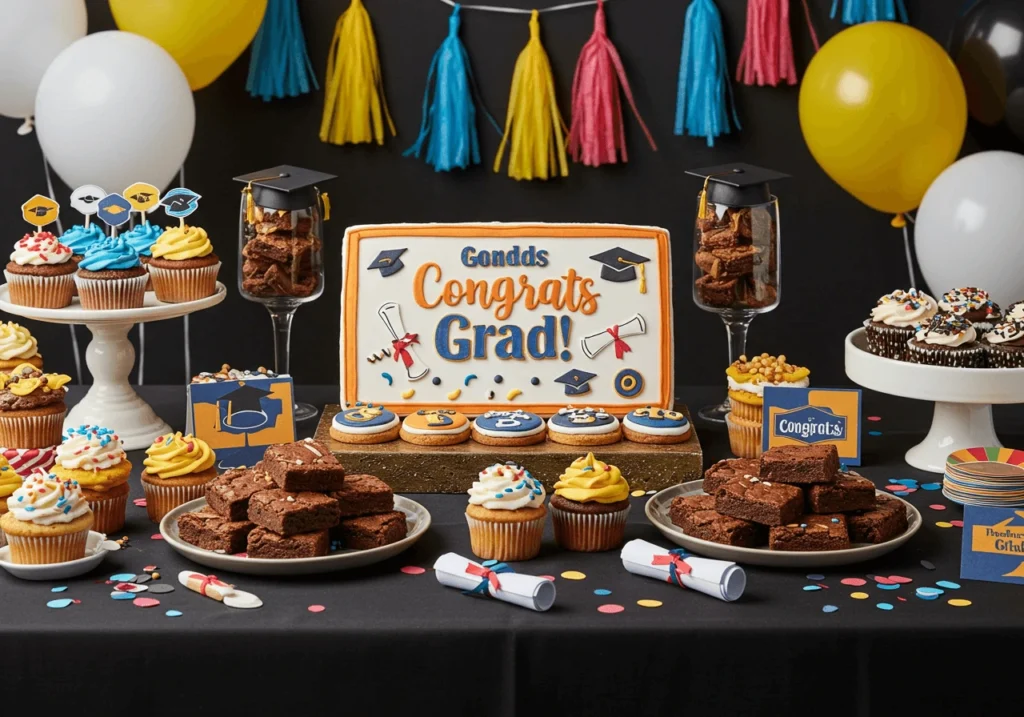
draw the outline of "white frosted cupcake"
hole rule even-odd
[[[10,548],[10,561],[17,564],[45,564],[65,562],[84,557],[87,538],[94,521],[93,514],[76,481],[61,481],[51,474],[40,471],[28,477],[7,500],[8,511],[0,520],[0,526],[5,534]]]
[[[547,510],[544,504],[545,492],[543,485],[524,468],[513,463],[498,463],[481,471],[469,491],[469,503],[466,513],[471,539],[471,549],[478,558],[502,561],[518,561],[531,559],[539,553]]]
[[[938,305],[932,297],[911,287],[910,291],[896,290],[881,297],[871,312],[871,318],[864,322],[866,338],[869,350],[874,354],[897,360],[909,360],[907,343],[914,335],[917,326],[922,323],[927,323],[938,312]]]
[[[38,308],[62,308],[70,305],[75,286],[74,275],[77,268],[71,249],[60,243],[54,235],[48,232],[37,232],[25,236],[17,242],[4,272],[7,281],[11,303]]]

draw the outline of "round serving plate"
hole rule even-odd
[[[868,351],[864,327],[847,334],[845,345],[845,368],[847,376],[858,385],[890,395],[935,402],[932,424],[924,440],[907,451],[905,458],[908,464],[925,471],[943,473],[948,455],[960,449],[976,446],[1000,446],[993,423],[991,405],[1024,403],[1024,368],[958,368],[922,365],[877,356]]]
[[[160,532],[164,539],[174,550],[195,562],[221,571],[268,576],[318,574],[358,568],[378,563],[396,556],[409,548],[425,534],[431,524],[431,516],[424,506],[410,499],[396,495],[394,499],[394,509],[406,514],[408,530],[407,538],[382,547],[365,550],[350,550],[336,551],[322,557],[290,559],[261,559],[235,556],[202,549],[183,541],[179,536],[177,524],[179,517],[186,513],[198,511],[207,505],[204,497],[176,507],[160,521]]]
[[[701,480],[695,480],[667,488],[652,496],[645,506],[646,515],[653,525],[670,541],[690,551],[707,557],[751,565],[781,568],[820,568],[847,565],[875,559],[891,552],[903,545],[919,530],[922,524],[922,517],[915,507],[895,496],[886,496],[903,502],[908,512],[908,528],[902,535],[880,544],[856,544],[849,549],[830,551],[771,551],[767,547],[751,548],[725,545],[688,536],[669,519],[669,509],[673,498],[704,494]],[[885,495],[885,491],[875,491],[880,495]]]
[[[84,557],[76,560],[59,563],[41,564],[18,564],[10,562],[10,545],[0,548],[0,567],[16,577],[26,580],[40,581],[61,580],[78,576],[87,573],[102,563],[108,553],[119,550],[120,546],[114,541],[107,540],[106,535],[95,531],[89,531],[86,544],[86,553]]]

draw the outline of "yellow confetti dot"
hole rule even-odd
[[[631,492],[632,497],[641,497],[647,494],[644,490],[642,490],[638,489]]]
[[[642,599],[637,601],[637,605],[648,608],[655,608],[660,607],[664,604],[660,601],[651,599]]]
[[[851,598],[859,600],[867,599],[869,596],[866,592],[855,592],[850,594]]]
[[[578,571],[572,570],[561,573],[561,577],[565,579],[572,580],[582,580],[586,578],[585,574]]]
[[[455,389],[455,390],[447,394],[448,400],[452,401],[456,400],[460,397],[461,393],[461,389]]]
[[[520,389],[516,388],[509,391],[506,396],[506,400],[511,401],[515,399],[515,398],[523,393]]]
[[[948,599],[948,604],[955,607],[964,607],[969,606],[973,603],[969,600],[963,599]]]
[[[939,521],[935,523],[935,525],[940,528],[951,528],[953,527],[951,523],[949,522],[943,521]]]
[[[401,395],[403,399],[408,399],[412,398],[415,394],[415,389],[409,389],[404,392]]]

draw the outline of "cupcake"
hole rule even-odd
[[[148,265],[157,299],[164,302],[179,303],[201,299],[213,295],[216,290],[216,280],[220,264],[205,230],[199,227],[182,226],[171,228],[164,232],[151,249],[152,256]]]
[[[141,264],[138,255],[122,236],[108,238],[91,246],[79,263],[75,281],[83,308],[93,310],[128,309],[143,307],[147,274]]]
[[[71,250],[59,242],[54,235],[48,232],[39,232],[32,234],[27,234],[17,243],[4,272],[9,289],[10,303],[38,308],[62,308],[71,304],[74,287],[74,275],[76,267]]]
[[[986,351],[987,364],[992,367],[1005,368],[1017,368],[1024,367],[1024,321],[1006,319],[995,325],[993,329],[985,333],[981,342]]]
[[[62,374],[45,374],[35,367],[25,363],[8,372],[0,372],[0,444],[6,448],[23,449],[48,448],[60,443],[66,407],[64,400],[70,377]]]
[[[144,221],[122,235],[127,243],[138,253],[141,264],[148,270],[148,264],[152,256],[152,246],[162,234],[162,230],[157,226]],[[146,291],[152,290],[152,278],[147,277]]]
[[[158,522],[175,507],[204,496],[207,483],[216,478],[215,454],[205,442],[190,435],[184,436],[178,432],[160,437],[148,448],[141,477],[147,503],[147,511],[151,520]]]
[[[43,368],[43,357],[38,353],[36,340],[28,330],[15,322],[0,323],[0,371],[7,371],[23,364],[27,363],[39,369]]]
[[[940,313],[918,328],[913,339],[908,341],[909,356],[912,363],[954,367],[984,367],[986,357],[985,348],[978,342],[976,328],[962,315],[947,313]]]
[[[93,515],[79,485],[73,481],[61,481],[51,474],[40,471],[27,477],[7,500],[8,512],[0,518],[0,528],[5,534],[10,550],[10,562],[17,564],[47,564],[71,561],[84,557],[87,538],[94,521]]]
[[[477,479],[469,490],[469,504],[465,513],[470,532],[472,553],[484,560],[513,561],[529,560],[539,554],[547,511],[544,504],[545,492],[543,485],[524,468],[510,462],[503,464],[495,464],[480,472]]]
[[[619,469],[596,459],[591,452],[586,457],[578,458],[560,477],[550,501],[550,505],[556,541],[564,549],[582,552],[599,552],[618,548],[623,543],[626,520],[630,509],[628,484]]]
[[[913,288],[908,291],[898,290],[881,297],[871,312],[871,318],[864,322],[866,339],[869,350],[874,354],[897,360],[909,360],[907,353],[907,342],[912,338],[918,325],[931,319],[937,312],[937,305],[934,299],[928,295]]]
[[[1024,321],[1024,301],[1018,301],[1009,305],[1004,315],[1004,320]]]
[[[765,385],[800,387],[808,387],[810,369],[789,364],[785,355],[775,357],[763,352],[749,361],[746,356],[742,356],[727,369],[728,393],[732,416],[761,424],[763,411],[763,391]]]
[[[56,462],[51,471],[60,481],[77,481],[94,515],[94,530],[104,533],[111,533],[122,529],[125,521],[126,502],[129,491],[128,480],[131,468],[120,439],[111,429],[87,425],[67,430],[56,452]]]
[[[19,474],[10,466],[6,459],[0,456],[0,520],[8,511],[7,500],[13,493],[22,484],[23,480]],[[0,547],[6,546],[6,538],[1,527],[0,530]]]
[[[106,235],[98,224],[91,223],[87,226],[81,225],[74,225],[63,233],[59,241],[71,250],[75,261],[80,261],[86,252],[92,245],[105,239]]]
[[[961,316],[971,323],[978,331],[983,333],[992,329],[994,325],[1002,320],[1002,315],[999,305],[990,299],[988,292],[975,287],[965,287],[952,290],[943,294],[938,304],[939,310]]]

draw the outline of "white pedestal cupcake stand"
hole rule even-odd
[[[158,302],[152,292],[147,291],[144,306],[138,309],[110,310],[84,310],[75,298],[71,306],[60,309],[43,309],[10,304],[7,284],[0,285],[0,310],[29,319],[61,324],[84,324],[93,335],[86,352],[86,361],[93,378],[93,383],[86,395],[67,415],[64,427],[85,424],[101,425],[117,431],[127,450],[144,449],[156,438],[171,429],[130,386],[128,378],[135,361],[135,349],[127,337],[132,325],[180,317],[217,305],[226,298],[226,287],[218,281],[216,291],[212,296],[197,301],[175,304]]]
[[[954,368],[922,365],[885,358],[869,353],[863,327],[850,333],[845,340],[845,371],[850,379],[863,387],[896,396],[935,402],[931,427],[924,440],[907,451],[905,458],[908,464],[925,471],[943,473],[948,455],[957,450],[969,447],[1001,445],[996,435],[992,415],[992,404],[1009,404],[1024,403],[1024,369],[995,369]]]

